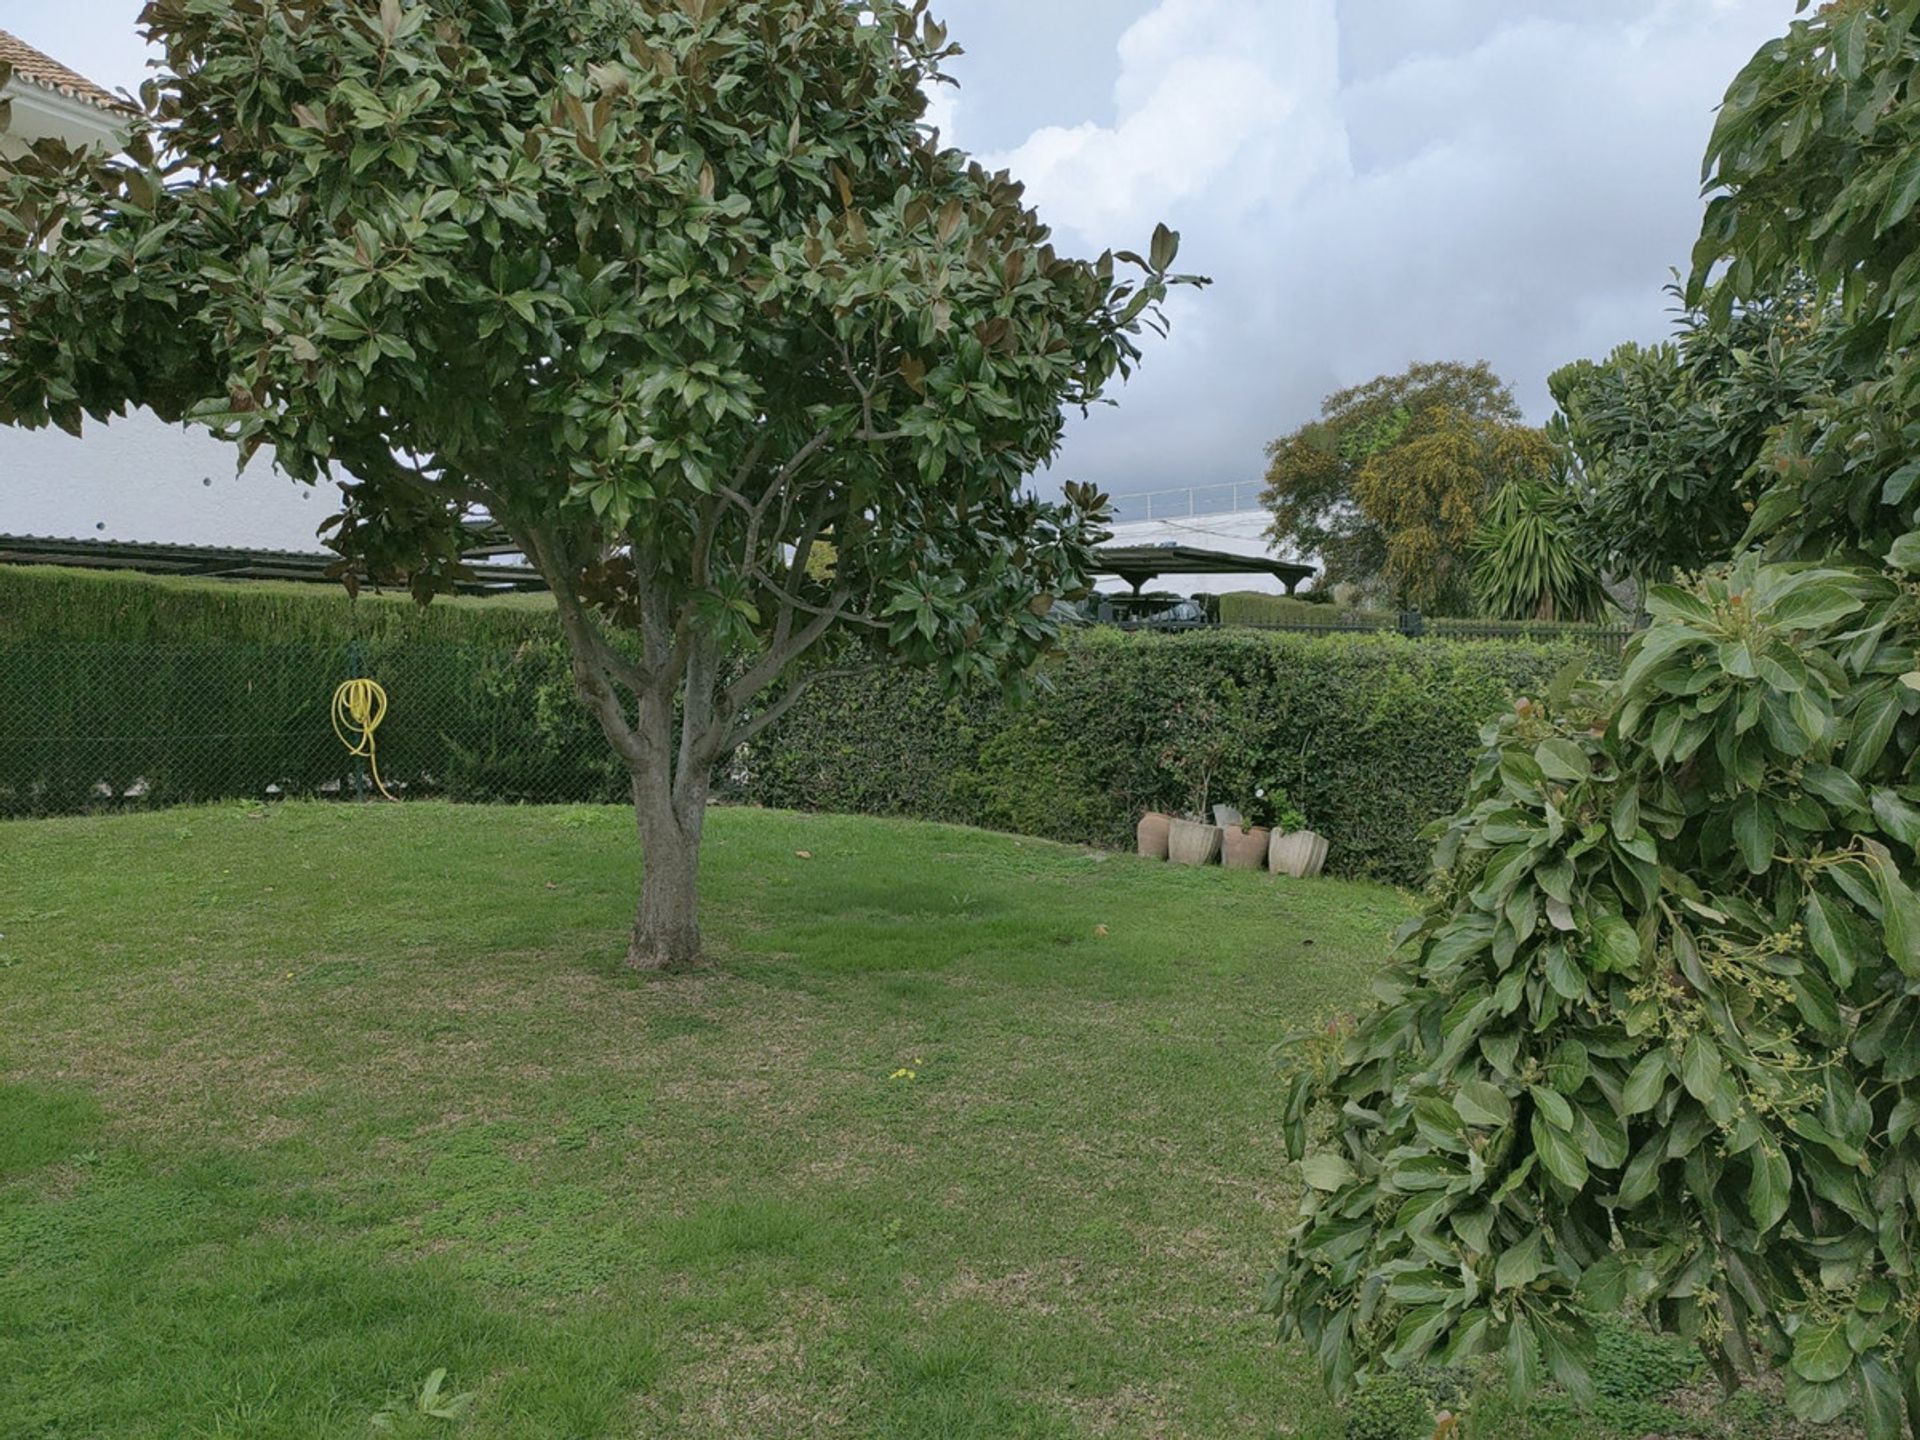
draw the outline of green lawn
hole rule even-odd
[[[496,1436],[1337,1436],[1307,1366],[1250,1307],[1295,1193],[1273,1126],[1272,1046],[1300,1021],[1355,1001],[1403,906],[1390,890],[1168,867],[942,827],[729,811],[714,814],[706,864],[711,967],[690,977],[647,981],[617,970],[636,869],[630,816],[611,810],[482,810],[414,806],[216,809],[0,827],[0,1436],[356,1435],[439,1368],[477,1399],[460,1423],[403,1416],[391,1433]]]
[[[236,807],[0,828],[0,1436],[886,1437],[1243,1436],[1335,1440],[1343,1430],[1306,1364],[1251,1307],[1296,1193],[1274,1123],[1273,1045],[1300,1024],[1358,1002],[1404,902],[1379,887],[1172,868],[1035,842],[928,826],[737,811],[714,814],[706,869],[712,964],[690,977],[643,981],[617,969],[636,870],[630,816],[611,810],[481,810],[424,805]],[[444,1394],[475,1397],[452,1421],[408,1411],[430,1373],[446,1369]]]

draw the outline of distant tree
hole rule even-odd
[[[165,60],[120,160],[42,148],[0,176],[0,423],[72,429],[138,405],[212,426],[247,454],[269,443],[295,479],[340,478],[345,502],[331,541],[345,558],[430,598],[460,578],[464,521],[481,515],[504,527],[551,584],[580,692],[629,772],[645,863],[629,963],[671,967],[698,954],[697,867],[713,766],[788,710],[817,678],[849,664],[904,663],[1010,684],[1054,638],[1053,600],[1085,587],[1105,501],[1083,486],[1045,504],[1023,482],[1059,449],[1063,407],[1095,404],[1129,371],[1170,283],[1178,238],[1162,227],[1145,255],[1063,258],[1017,184],[936,143],[925,98],[954,49],[921,0],[254,0],[151,0],[142,17]]]
[[[1486,363],[1433,362],[1335,393],[1324,401],[1319,418],[1271,444],[1263,501],[1274,517],[1269,536],[1282,548],[1320,560],[1324,583],[1392,590],[1396,598],[1457,609],[1471,603],[1460,558],[1496,479],[1480,467],[1491,460],[1503,430],[1518,425],[1522,415],[1510,389]],[[1374,465],[1373,479],[1362,496],[1362,473]],[[1436,468],[1431,475],[1408,463],[1416,460]]]
[[[1355,477],[1355,494],[1364,512],[1381,528],[1386,556],[1383,574],[1399,603],[1440,614],[1468,614],[1474,609],[1470,553],[1490,496],[1503,484],[1517,478],[1538,476],[1551,465],[1552,450],[1541,431],[1508,422],[1481,420],[1449,408],[1434,407],[1415,416],[1395,443],[1372,454]]]

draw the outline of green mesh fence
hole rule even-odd
[[[377,735],[380,773],[395,796],[531,803],[619,800],[627,793],[623,772],[575,697],[564,653],[557,642],[530,640],[511,648],[411,642],[335,645],[0,645],[0,816],[41,816],[245,798],[310,797],[356,798],[367,790],[364,772],[335,735],[330,716],[333,691],[344,680],[364,674],[386,689],[391,707]]]

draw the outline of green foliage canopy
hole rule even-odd
[[[1599,574],[1582,550],[1579,532],[1580,514],[1574,494],[1562,486],[1528,476],[1507,482],[1490,505],[1472,545],[1474,594],[1485,614],[1501,619],[1586,622],[1601,620],[1611,606]]]
[[[1473,607],[1471,554],[1490,496],[1506,485],[1541,484],[1553,465],[1553,451],[1540,431],[1507,422],[1477,422],[1461,412],[1443,408],[1425,411],[1396,443],[1373,454],[1359,470],[1355,484],[1356,499],[1382,529],[1386,558],[1383,575],[1401,603],[1438,614],[1470,613]]]
[[[1802,283],[1780,293],[1734,306],[1719,324],[1697,309],[1680,316],[1674,340],[1654,346],[1622,344],[1603,362],[1578,361],[1555,372],[1548,382],[1560,410],[1548,427],[1573,462],[1585,501],[1580,532],[1584,548],[1601,569],[1654,584],[1733,557],[1766,482],[1757,470],[1778,428],[1815,398],[1829,393],[1845,379],[1847,358],[1832,316]]]
[[[480,514],[505,527],[553,586],[581,691],[632,774],[648,861],[635,963],[685,960],[697,946],[692,891],[700,822],[713,764],[778,716],[857,639],[888,661],[934,666],[949,679],[1014,680],[1055,635],[1049,600],[1084,586],[1104,501],[1082,486],[1054,505],[1026,493],[1023,480],[1058,450],[1063,407],[1096,404],[1131,368],[1170,284],[1178,238],[1162,227],[1145,253],[1063,258],[1015,182],[942,147],[925,126],[926,93],[955,49],[922,0],[355,0],[236,6],[224,0],[150,0],[143,20],[165,57],[122,158],[102,159],[43,145],[0,180],[0,424],[79,426],[138,405],[212,426],[246,453],[268,443],[293,477],[342,480],[335,548],[429,597],[458,575],[462,525]],[[830,575],[810,563],[827,535],[836,553]],[[611,643],[610,628],[633,634],[637,656]]]

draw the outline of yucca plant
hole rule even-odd
[[[1531,477],[1515,477],[1501,488],[1488,510],[1472,547],[1476,562],[1473,583],[1476,598],[1486,614],[1499,619],[1588,622],[1602,618],[1610,604],[1599,573],[1578,549],[1574,527],[1575,513],[1571,495]]]

